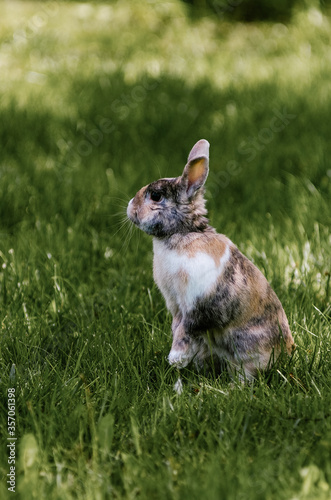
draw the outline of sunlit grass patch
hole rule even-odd
[[[221,19],[206,16],[194,21],[187,17],[184,3],[174,1],[170,2],[138,3],[127,1],[107,4],[99,3],[68,3],[48,2],[37,4],[30,2],[6,2],[3,7],[1,42],[2,90],[9,93],[13,82],[22,93],[43,93],[43,88],[55,78],[58,90],[63,94],[70,86],[70,79],[78,72],[80,77],[93,74],[99,78],[101,85],[108,86],[111,75],[120,68],[129,83],[137,82],[144,74],[157,78],[166,74],[184,79],[192,83],[207,79],[219,88],[233,87],[244,88],[277,78],[281,86],[288,85],[294,86],[297,92],[306,90],[330,63],[330,20],[314,7],[297,13],[292,24],[268,23],[258,25],[230,24]],[[44,95],[46,101],[50,107],[52,101]]]

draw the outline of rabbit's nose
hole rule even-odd
[[[134,209],[133,204],[133,197],[128,204],[127,209],[127,215],[130,220],[136,224],[138,223],[138,217],[137,210]]]
[[[127,208],[127,214],[129,218],[130,218],[130,217],[132,210],[132,205],[133,197],[129,202]]]

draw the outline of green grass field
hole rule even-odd
[[[295,13],[290,24],[232,24],[216,17],[191,18],[180,1],[85,3],[9,1],[0,3],[0,302],[1,306],[0,373],[1,406],[0,417],[0,499],[94,499],[322,500],[331,499],[331,365],[330,361],[331,185],[331,20],[314,8]],[[264,273],[284,305],[297,346],[296,353],[250,385],[241,385],[225,376],[208,378],[188,368],[182,372],[184,390],[180,396],[172,389],[179,374],[165,361],[171,345],[171,319],[152,278],[152,239],[124,223],[127,202],[141,186],[158,178],[180,175],[192,145],[202,137],[211,143],[210,175],[206,187],[211,224],[231,238]],[[8,490],[8,387],[16,390],[15,495]]]

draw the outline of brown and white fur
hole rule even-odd
[[[173,340],[168,359],[170,364],[179,368],[186,367],[193,359],[197,367],[210,363],[218,365],[220,361],[225,361],[231,374],[235,371],[250,380],[256,375],[258,370],[265,370],[280,354],[282,347],[290,354],[294,346],[286,315],[278,298],[261,272],[238,249],[226,236],[219,234],[207,222],[204,195],[204,185],[209,171],[209,142],[201,140],[192,149],[181,177],[161,179],[143,187],[129,203],[127,213],[129,219],[145,232],[153,236],[154,262],[154,279],[165,299],[167,307],[173,317],[172,326]]]

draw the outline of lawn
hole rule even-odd
[[[331,499],[331,314],[330,291],[331,261],[331,20],[314,6],[294,13],[290,23],[232,23],[220,16],[191,17],[180,0],[144,2],[122,1],[103,3],[29,2],[1,1],[0,38],[0,307],[1,323],[0,354],[0,447],[0,499],[93,499],[324,500]],[[141,186],[158,178],[180,175],[192,145],[202,137],[211,143],[210,173],[206,188],[211,224],[229,237],[264,273],[284,305],[297,347],[295,354],[249,385],[242,385],[225,374],[217,378],[195,373],[191,366],[182,371],[183,394],[173,391],[178,374],[165,360],[171,345],[171,318],[152,278],[152,240],[125,221],[126,204]],[[8,440],[8,396],[15,388],[15,441]],[[8,490],[11,457],[15,466],[15,494]]]

